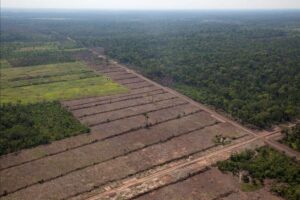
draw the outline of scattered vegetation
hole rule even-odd
[[[226,137],[220,134],[218,134],[213,138],[213,142],[218,145],[226,145],[231,143],[232,139],[228,137]]]
[[[219,169],[224,172],[231,172],[236,175],[239,175],[241,180],[243,181],[242,187],[246,190],[250,191],[254,189],[258,189],[263,184],[265,179],[272,179],[273,183],[271,187],[271,190],[281,196],[289,200],[298,200],[300,197],[300,168],[299,163],[294,162],[292,159],[279,152],[267,147],[263,147],[255,151],[248,150],[241,153],[232,155],[229,160],[223,161],[217,163]]]
[[[241,185],[241,190],[245,192],[251,192],[261,189],[263,187],[263,183],[262,185],[261,183],[256,181],[255,183],[251,182],[253,183],[247,182],[243,182]]]
[[[293,127],[288,129],[283,130],[284,137],[282,141],[284,143],[291,147],[291,148],[295,150],[300,151],[300,123],[297,123],[296,126]]]
[[[39,103],[26,105],[18,104],[13,105],[11,104],[6,104],[0,105],[0,113],[1,117],[0,124],[0,155],[1,155],[27,148],[33,147],[42,144],[46,144],[52,141],[57,140],[76,135],[89,132],[89,129],[73,117],[71,113],[70,113],[61,106],[59,102],[43,102]]]

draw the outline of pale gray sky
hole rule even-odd
[[[52,8],[85,9],[273,9],[300,8],[300,0],[1,0],[1,8]]]

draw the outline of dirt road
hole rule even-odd
[[[128,190],[134,186],[137,185],[145,184],[149,182],[153,182],[153,180],[158,180],[162,177],[166,175],[187,167],[193,165],[198,168],[209,166],[215,163],[220,160],[224,160],[228,158],[232,153],[244,148],[253,143],[259,140],[263,140],[269,136],[277,133],[277,131],[263,134],[241,143],[229,146],[225,148],[206,155],[202,157],[185,162],[163,170],[157,172],[148,176],[139,179],[133,178],[128,180],[121,186],[117,188],[112,189],[87,199],[88,200],[96,200],[109,199],[112,194],[120,194]]]

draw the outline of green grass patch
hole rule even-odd
[[[89,129],[73,117],[72,114],[62,107],[59,102],[40,102],[42,103],[23,105],[19,104],[13,105],[10,104],[0,105],[0,113],[1,117],[0,124],[0,155],[6,154],[20,150],[24,148],[30,148],[42,144],[46,144],[52,141],[57,140],[76,135],[89,132]]]
[[[2,70],[1,91],[0,98],[1,96],[1,103],[15,103],[19,102],[25,104],[30,103],[34,103],[42,101],[67,100],[77,98],[107,95],[126,92],[126,88],[114,82],[110,79],[104,76],[97,74],[91,70],[82,62],[74,62],[72,63],[54,64],[34,67],[14,68],[6,69]]]
[[[98,77],[83,79],[61,82],[57,82],[45,84],[12,88],[8,88],[2,89],[1,98],[1,103],[6,103],[10,102],[15,103],[19,102],[22,103],[31,103],[43,101],[62,100],[68,100],[78,98],[93,96],[101,96],[106,95],[115,94],[128,91],[125,88],[107,78],[102,76],[103,77]]]
[[[88,69],[84,62],[71,62],[69,63],[62,63],[45,65],[41,65],[30,67],[17,68],[3,69],[1,72],[1,86],[4,87],[10,87],[8,86],[17,84],[16,82],[20,81],[20,82],[24,81],[26,82],[30,81],[35,82],[39,79],[44,79],[43,81],[47,80],[51,81],[56,79],[56,77],[69,75],[76,74],[92,73],[96,74],[90,69]]]

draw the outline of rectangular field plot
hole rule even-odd
[[[22,42],[10,44],[10,43],[3,44],[3,49],[7,49],[4,54],[3,58],[7,59],[13,67],[20,67],[38,65],[42,65],[56,63],[68,62],[72,62],[76,60],[76,55],[87,50],[86,48],[81,48],[76,42],[65,39],[63,42],[63,40],[54,42],[25,42],[27,43]]]
[[[1,75],[1,87],[5,88],[6,87],[17,87],[37,84],[55,82],[61,80],[70,80],[69,76],[78,76],[72,79],[78,79],[81,74],[97,75],[93,71],[87,68],[84,63],[78,62],[72,62],[70,63],[64,63],[56,64],[42,65],[30,67],[3,69]]]
[[[85,64],[81,62],[71,62],[69,63],[64,63],[17,68],[9,68],[1,70],[1,103],[6,103],[10,102],[14,103],[18,102],[25,103],[31,103],[49,100],[65,100],[93,96],[97,96],[113,94],[125,92],[128,90],[124,87],[123,87],[104,76],[97,74],[93,71],[87,68]]]

